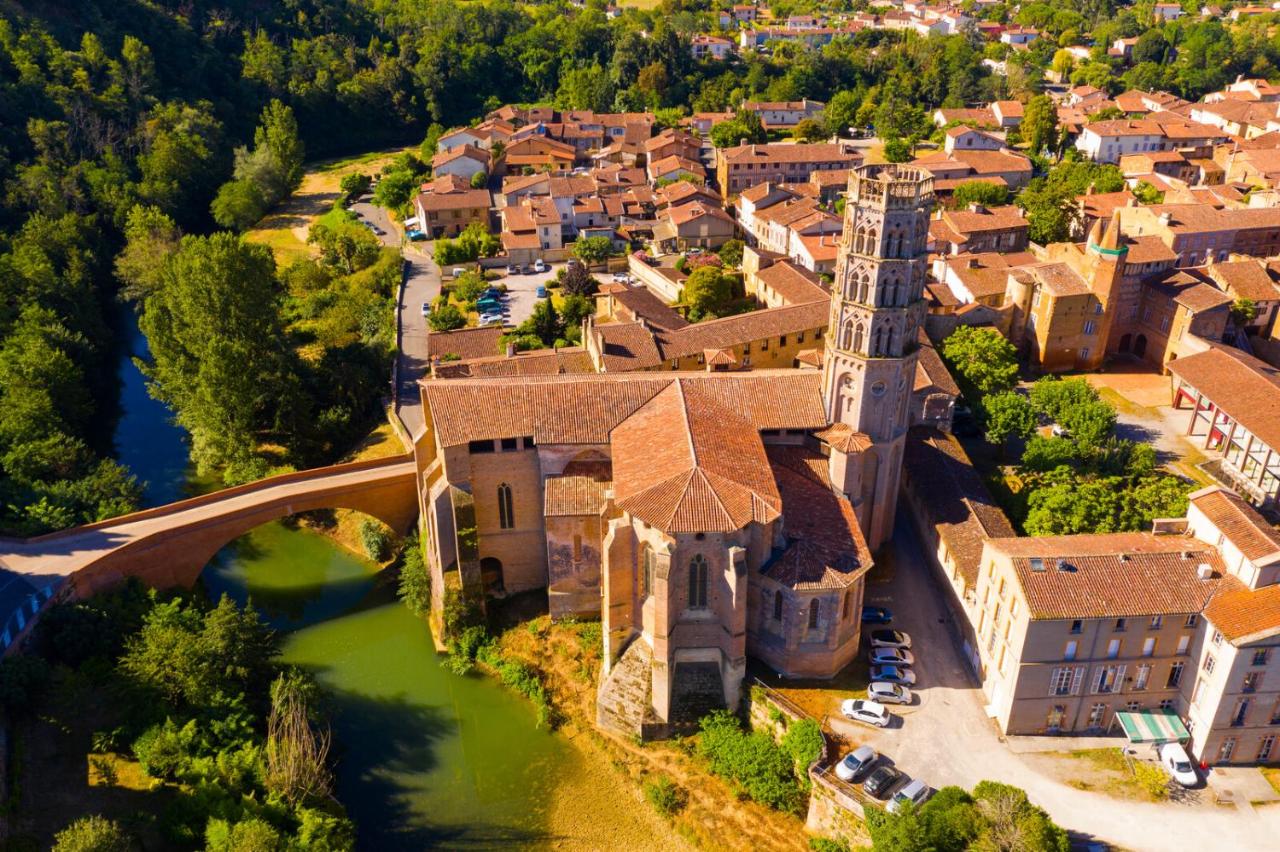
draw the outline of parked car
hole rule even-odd
[[[548,294],[547,288],[543,285],[538,285],[535,292],[536,297],[540,299],[546,298]]]
[[[869,699],[884,704],[910,705],[912,701],[912,694],[909,688],[899,684],[884,682],[872,682],[867,689]]]
[[[629,283],[630,279],[630,275],[627,273],[614,273],[612,277],[613,282],[618,283]]]
[[[862,611],[861,619],[864,624],[888,624],[892,622],[893,618],[892,612],[888,608],[876,606],[863,606]]]
[[[451,271],[451,277],[455,279],[462,277],[466,272],[465,268],[459,267],[454,267]]]
[[[885,727],[890,722],[890,715],[886,707],[876,702],[864,699],[846,699],[841,704],[841,713],[849,719],[878,727]]]
[[[430,302],[424,302],[422,305],[422,315],[425,316],[429,315],[431,311],[431,307]]]
[[[887,810],[891,813],[895,813],[903,807],[908,802],[918,807],[928,798],[932,791],[926,783],[918,779],[914,779],[899,788],[893,795],[887,806]]]
[[[506,273],[508,276],[520,274],[521,270],[520,266],[517,264],[510,264],[506,266]]]
[[[844,781],[853,782],[873,765],[879,756],[872,747],[867,745],[863,745],[848,754],[836,765],[835,770],[837,777]]]
[[[503,316],[499,314],[487,314],[481,314],[478,321],[478,325],[482,327],[493,325],[502,325],[505,321]]]
[[[534,273],[534,266],[527,264],[519,268],[521,273],[521,274],[528,275]]]
[[[870,632],[870,643],[872,647],[881,648],[890,648],[911,649],[912,643],[909,634],[904,632],[890,629],[881,629]]]
[[[411,241],[421,241],[426,239],[426,234],[420,230],[413,229],[406,231],[407,238]]]
[[[914,658],[911,652],[898,648],[872,647],[868,652],[869,660],[872,664],[881,665],[891,665],[910,666],[914,664]]]
[[[1162,765],[1179,784],[1185,787],[1193,787],[1199,784],[1200,780],[1194,764],[1190,759],[1182,745],[1176,742],[1170,742],[1159,747],[1158,754]]]
[[[912,686],[916,684],[916,677],[910,669],[892,665],[873,665],[870,670],[870,680]]]
[[[548,271],[549,267],[542,259],[537,259],[534,264],[534,269],[535,273],[542,273]]]
[[[691,256],[696,255],[702,254],[704,250],[700,247],[692,247],[687,250],[686,254]]]
[[[885,798],[890,792],[895,787],[906,777],[901,771],[891,766],[881,765],[872,772],[863,784],[863,788],[866,793],[876,798]]]

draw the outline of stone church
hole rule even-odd
[[[427,426],[415,441],[425,541],[437,614],[448,590],[489,597],[546,588],[552,615],[600,618],[606,647],[598,703],[600,725],[629,735],[660,736],[714,706],[737,706],[748,655],[785,676],[834,677],[858,652],[864,579],[874,550],[891,534],[920,339],[932,178],[922,170],[901,166],[865,166],[852,172],[821,369],[568,374],[542,377],[428,380],[421,384]]]

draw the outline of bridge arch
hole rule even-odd
[[[344,464],[280,475],[97,523],[21,541],[0,542],[0,567],[21,574],[66,577],[59,597],[82,598],[113,587],[134,576],[153,588],[191,587],[218,550],[254,528],[294,514],[321,509],[350,509],[374,517],[401,534],[407,531],[417,513],[416,467],[412,453],[388,458]]]

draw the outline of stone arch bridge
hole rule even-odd
[[[191,586],[219,549],[257,526],[304,511],[343,508],[367,513],[399,532],[406,532],[417,513],[416,468],[412,453],[375,460],[362,461],[285,474],[99,522],[24,540],[0,539],[0,598],[8,598],[0,618],[9,618],[4,646],[15,640],[57,587],[61,599],[86,597],[134,577],[153,587]]]

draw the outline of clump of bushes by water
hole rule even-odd
[[[419,538],[416,532],[407,537],[402,551],[398,587],[398,594],[402,602],[417,616],[424,617],[429,613],[431,588],[429,572],[424,559]]]
[[[646,799],[656,810],[667,816],[672,816],[683,808],[687,800],[686,792],[666,776],[659,776],[654,779],[643,784],[643,791]]]
[[[331,852],[354,848],[354,828],[332,795],[328,727],[320,710],[321,692],[309,675],[280,665],[278,637],[250,606],[241,607],[225,596],[215,606],[197,594],[161,595],[132,582],[125,589],[85,601],[55,606],[42,621],[34,643],[53,670],[52,700],[60,689],[77,693],[58,702],[69,707],[92,706],[106,724],[92,737],[93,747],[137,760],[144,773],[169,785],[157,824],[167,841],[177,846],[224,850],[301,848]],[[110,849],[114,831],[109,820],[78,820],[58,837],[59,850]],[[58,704],[39,703],[24,710],[56,715]]]
[[[362,518],[360,522],[359,533],[362,545],[368,557],[377,562],[382,562],[390,556],[393,540],[393,535],[383,524],[370,518]]]
[[[737,717],[725,710],[717,710],[701,719],[697,751],[707,762],[712,772],[731,781],[752,799],[774,809],[799,814],[805,802],[804,790],[798,779],[792,754],[777,743],[767,733],[745,731]]]

